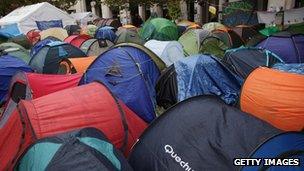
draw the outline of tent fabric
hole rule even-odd
[[[10,42],[18,44],[27,49],[29,49],[33,46],[32,45],[30,41],[27,37],[26,35],[22,34],[21,35],[15,36],[11,38],[8,39],[8,42]]]
[[[304,36],[303,34],[299,34],[293,35],[292,33],[286,32],[280,32],[278,33],[270,36],[262,41],[258,44],[257,43],[256,47],[264,48],[271,51],[281,57],[282,60],[286,63],[300,63],[304,62]]]
[[[293,24],[288,27],[287,30],[288,31],[294,34],[304,34],[304,22],[297,24]]]
[[[202,29],[210,32],[214,30],[220,29],[225,30],[228,28],[224,25],[220,23],[216,22],[210,22],[205,24],[202,26]]]
[[[133,29],[119,29],[116,33],[117,37],[115,41],[115,44],[124,43],[131,43],[142,44],[140,45],[144,44],[144,40],[142,40],[137,31]]]
[[[268,50],[257,48],[240,47],[240,48],[233,49],[227,50],[223,59],[223,63],[232,71],[242,79],[246,79],[249,74],[255,69],[261,66],[268,67],[272,68],[271,67],[277,63],[283,63],[283,62],[280,58],[280,57],[273,53]]]
[[[234,32],[238,34],[242,39],[245,42],[247,42],[251,39],[257,34],[260,34],[255,30],[254,26],[244,25],[240,25],[236,26],[232,28]]]
[[[241,169],[233,164],[233,158],[247,158],[255,148],[267,139],[281,132],[265,122],[240,111],[233,107],[228,106],[217,98],[208,96],[198,96],[184,101],[180,103],[168,110],[149,126],[141,136],[132,151],[129,158],[129,162],[134,169],[139,171],[170,170],[239,170]]]
[[[282,71],[289,72],[289,73],[304,74],[304,64],[288,64],[282,63],[278,63],[274,65],[273,64],[272,68],[275,69]]]
[[[64,26],[68,25],[75,24],[75,20],[66,13],[65,12],[46,2],[42,2],[44,3],[39,3],[18,8],[7,15],[0,19],[0,26],[5,26],[13,24],[17,24],[18,27],[21,33],[25,34],[29,31],[35,29],[37,29],[37,26],[36,21],[45,21],[58,20],[62,20]]]
[[[81,47],[82,43],[83,43],[87,40],[91,38],[89,35],[73,35],[68,37],[64,40],[64,41],[73,45],[79,48]]]
[[[70,44],[62,42],[57,41],[49,43],[43,47],[32,57],[30,61],[30,65],[35,72],[40,73],[50,74],[54,74],[58,73],[59,67],[60,62],[64,59],[69,58],[86,57],[86,54],[78,48]]]
[[[95,15],[91,12],[76,12],[78,13],[73,13],[69,15],[74,18],[79,24],[80,22],[80,25],[85,26],[86,26],[88,22],[92,22],[99,17]]]
[[[105,41],[99,41],[96,39],[88,39],[87,41],[83,42],[81,46],[80,47],[81,50],[86,53],[87,56],[98,56],[109,49],[111,47],[114,45],[113,43],[107,40]]]
[[[39,42],[41,38],[40,34],[40,30],[34,29],[32,30],[31,30],[27,33],[26,34],[27,37],[31,44],[34,45],[38,42]]]
[[[102,40],[108,40],[114,43],[117,37],[115,33],[112,29],[108,29],[103,27],[100,27],[96,32],[95,36],[93,37],[99,40],[101,39]]]
[[[282,155],[286,156],[285,158],[299,159],[300,161],[299,166],[265,166],[265,164],[262,160],[262,164],[259,165],[261,166],[247,166],[241,169],[244,171],[259,170],[263,170],[263,169],[283,171],[302,170],[304,167],[304,162],[303,164],[304,158],[304,134],[300,132],[287,132],[272,137],[268,139],[268,140],[258,147],[250,157],[251,158],[277,158]]]
[[[85,34],[86,34],[92,37],[94,37],[96,32],[98,28],[97,26],[93,25],[87,25],[87,26],[82,28],[82,32],[80,33]]]
[[[166,66],[170,66],[171,65],[175,62],[185,57],[184,54],[182,45],[179,42],[175,41],[163,41],[151,40],[147,42],[144,45],[152,51],[162,59],[166,65]]]
[[[191,97],[199,95],[214,95],[219,97],[224,100],[226,104],[233,105],[237,102],[239,96],[239,92],[241,87],[241,80],[236,77],[227,69],[212,56],[202,55],[195,55],[178,61],[174,63],[174,65],[177,77],[178,97],[178,102],[182,101]]]
[[[94,24],[98,27],[110,26],[116,29],[115,30],[115,31],[120,27],[122,26],[121,22],[117,19],[107,19],[101,18],[103,19],[98,19],[94,21]]]
[[[270,36],[281,31],[280,30],[277,26],[270,26],[272,27],[268,27],[259,31],[259,33],[260,33],[265,36]]]
[[[50,28],[58,27],[63,28],[63,25],[62,20],[52,20],[48,21],[36,21],[37,26],[39,30],[44,31],[42,30],[46,30]]]
[[[77,25],[68,25],[63,28],[67,31],[67,32],[69,36],[75,35],[79,35],[81,32],[81,27]]]
[[[0,35],[6,38],[9,38],[20,35],[21,34],[22,34],[19,29],[17,24],[11,24],[3,26],[0,23],[1,28],[0,26]]]
[[[60,40],[54,37],[49,37],[47,38],[46,38],[38,42],[31,48],[30,52],[30,56],[32,57],[36,55],[36,53],[38,53],[40,49],[47,45],[48,44],[56,41],[60,41]]]
[[[27,64],[29,63],[30,59],[30,55],[28,51],[23,47],[15,43],[10,42],[8,43],[4,43],[0,44],[0,50],[1,48],[0,52],[2,49],[2,53],[1,51],[0,53],[4,54],[6,53],[11,56],[18,58],[22,60]]]
[[[278,128],[287,131],[298,131],[303,130],[304,126],[303,103],[304,100],[302,95],[304,91],[304,76],[299,74],[289,73],[280,71],[273,69],[263,68],[261,67],[252,72],[247,78],[242,88],[241,96],[240,101],[240,106],[243,111],[251,114],[263,120],[264,120]]]
[[[6,120],[0,120],[0,150],[2,155],[0,155],[1,163],[0,170],[12,170],[17,158],[33,143],[38,139],[56,135],[70,131],[88,127],[96,128],[104,133],[115,146],[121,150],[127,155],[130,148],[145,128],[146,124],[140,119],[129,109],[122,103],[117,101],[105,87],[98,83],[91,83],[93,84],[73,88],[50,94],[31,101],[20,101],[18,110],[14,110]],[[93,119],[85,119],[87,118],[95,118]]]
[[[154,109],[155,105],[155,92],[154,88],[157,80],[160,74],[160,71],[149,55],[142,50],[138,48],[130,46],[124,46],[122,47],[116,47],[112,48],[99,56],[89,67],[81,80],[81,84],[86,84],[97,80],[104,83],[113,93],[117,97],[123,101],[127,106],[146,122],[151,122],[155,117],[155,113]]]
[[[14,169],[18,171],[34,170],[38,171],[49,170],[78,170],[76,171],[85,170],[124,170],[122,171],[132,170],[126,159],[124,157],[108,140],[104,134],[98,130],[94,128],[86,128],[79,130],[62,134],[55,137],[49,137],[42,139],[34,143],[19,160],[17,164]]]
[[[41,40],[46,39],[48,37],[54,37],[62,41],[64,41],[64,39],[68,37],[68,34],[66,30],[62,28],[52,28],[45,30],[41,32],[40,31],[41,39]]]
[[[12,56],[7,55],[3,56],[0,56],[0,105],[2,105],[7,99],[7,95],[9,87],[10,82],[12,78],[17,72],[21,71],[30,72],[32,71],[30,67],[23,61],[20,59],[14,57]]]
[[[81,74],[85,73],[90,64],[96,59],[96,56],[90,56],[92,57],[78,58],[72,58],[63,60],[60,64],[60,67],[62,71],[62,74],[68,74],[81,73]]]
[[[208,37],[210,34],[210,32],[205,30],[205,31],[201,29],[191,29],[187,31],[177,40],[181,43],[184,49],[184,52],[186,56],[198,54],[200,53],[200,48],[202,41],[203,43],[204,38]]]
[[[153,19],[146,21],[144,25],[139,32],[140,37],[146,41],[153,39],[163,41],[169,41],[178,40],[179,37],[178,30],[177,26],[174,23],[167,19],[163,18],[153,18]]]

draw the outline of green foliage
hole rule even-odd
[[[180,1],[178,0],[168,0],[167,4],[168,6],[168,13],[172,20],[176,20],[177,19],[181,16]]]
[[[1,1],[0,10],[0,16],[4,16],[15,9],[22,6],[39,3],[40,2],[48,2],[62,9],[66,10],[72,6],[78,1],[76,0],[3,0]]]

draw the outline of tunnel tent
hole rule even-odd
[[[144,132],[134,146],[129,158],[129,162],[134,169],[138,171],[171,170],[211,170],[238,170],[242,168],[233,165],[234,158],[246,158],[262,143],[269,138],[282,132],[263,121],[248,114],[244,113],[233,107],[227,105],[218,98],[209,96],[197,96],[181,102],[168,110],[153,122]]]

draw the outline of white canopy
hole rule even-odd
[[[62,20],[63,24],[63,26],[69,25],[76,24],[75,19],[70,16],[65,12],[50,4],[46,2],[42,2],[44,3],[33,4],[35,5],[30,5],[18,8],[10,13],[4,17],[0,19],[0,26],[4,26],[13,24],[17,24],[20,31],[25,34],[29,31],[33,29],[37,29],[36,21],[43,21],[58,20]]]
[[[179,42],[175,41],[165,41],[151,40],[145,43],[145,46],[151,50],[162,59],[164,63],[168,66],[172,65],[175,62],[185,57],[184,54],[182,45]]]
[[[69,15],[74,18],[76,20],[80,22],[83,26],[87,25],[87,22],[92,21],[93,21],[99,17],[95,15],[91,12],[82,12],[78,13],[73,13]]]

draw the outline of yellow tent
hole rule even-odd
[[[41,32],[40,31],[41,39],[42,40],[46,38],[51,36],[59,39],[60,40],[64,41],[64,39],[68,37],[68,34],[66,30],[62,28],[52,28],[45,30]]]

